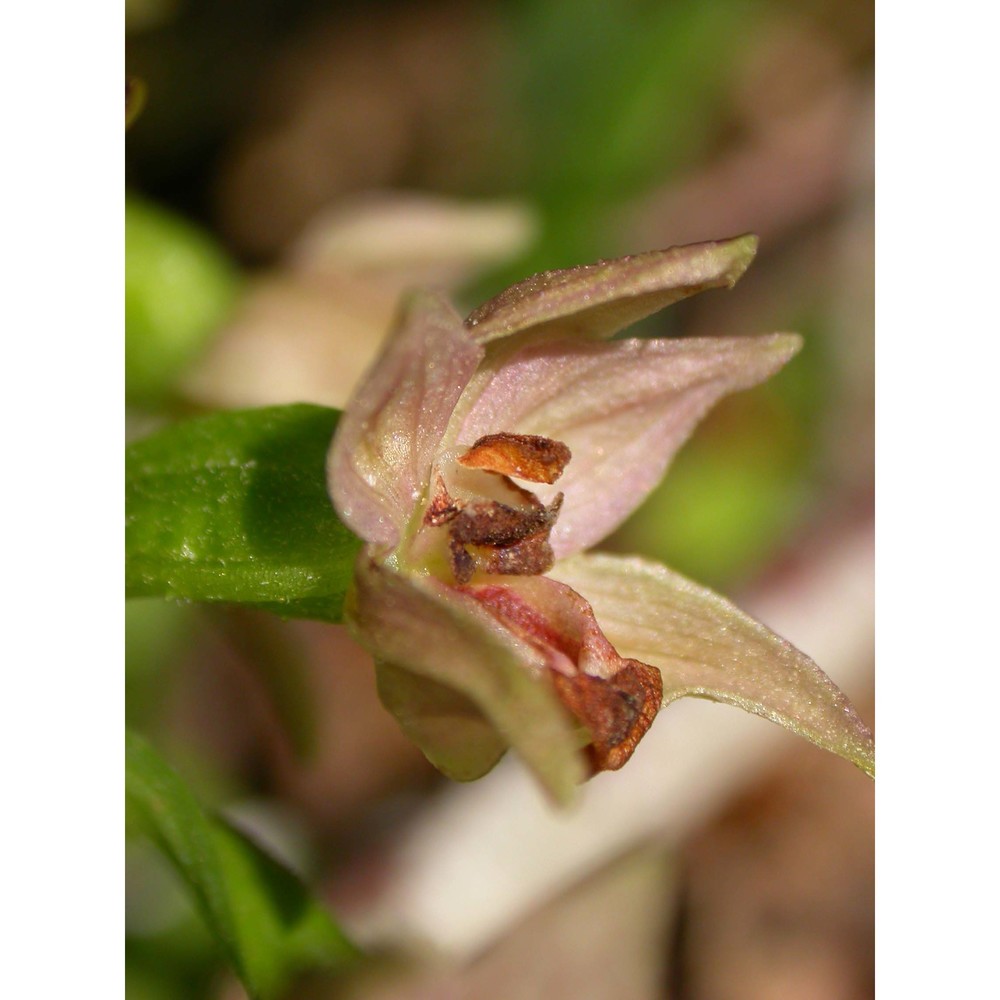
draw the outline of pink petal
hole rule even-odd
[[[395,547],[426,487],[430,464],[459,397],[482,358],[483,350],[468,337],[457,314],[443,296],[426,292],[415,294],[407,301],[399,323],[377,362],[360,384],[339,423],[328,458],[327,467],[328,488],[339,516],[354,532],[369,543]]]
[[[513,746],[557,802],[567,802],[586,773],[578,730],[545,678],[546,656],[533,645],[514,635],[478,602],[431,577],[407,577],[378,564],[363,551],[356,566],[356,591],[347,616],[358,638],[379,664],[390,665],[379,674],[380,695],[408,734],[441,771],[460,780],[471,780],[488,771],[505,746]]]
[[[778,370],[801,346],[800,338],[789,333],[759,337],[616,341],[609,343],[568,340],[531,342],[514,350],[509,357],[489,360],[461,402],[466,417],[457,419],[448,433],[463,444],[497,431],[541,435],[564,442],[573,454],[557,486],[566,498],[550,539],[556,557],[563,557],[596,544],[634,511],[663,476],[673,456],[711,406],[725,394],[756,385]]]
[[[637,558],[626,558],[603,554],[587,554],[556,564],[552,576],[582,593],[591,604],[601,628],[622,656],[635,658],[658,667],[663,675],[664,703],[686,696],[698,696],[730,704],[778,723],[823,748],[849,760],[870,775],[874,776],[874,743],[872,733],[844,695],[810,658],[718,595],[657,564]]]
[[[581,335],[605,339],[641,319],[681,299],[707,289],[732,286],[746,270],[757,251],[757,236],[745,235],[731,239],[693,244],[537,274],[508,288],[470,314],[465,323],[477,341],[483,343],[531,328],[534,333]]]

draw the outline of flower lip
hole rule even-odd
[[[562,702],[586,727],[592,739],[585,749],[593,773],[620,769],[630,758],[661,708],[663,683],[659,670],[637,660],[626,660],[619,671],[610,679],[598,678],[581,672],[570,677],[553,673],[553,685]]]
[[[620,768],[627,762],[656,717],[662,703],[663,679],[658,669],[638,660],[622,658],[604,635],[589,603],[571,588],[543,577],[511,586],[492,583],[460,589],[473,597],[517,635],[534,645],[547,660],[549,678],[561,703],[586,730],[590,739],[585,748],[591,773]]]

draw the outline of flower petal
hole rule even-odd
[[[436,682],[402,667],[398,667],[386,662],[376,662],[377,689],[381,702],[396,718],[407,737],[420,748],[433,765],[453,780],[468,781],[477,779],[491,770],[507,750],[507,744],[491,723],[472,701],[453,688]]]
[[[558,484],[566,499],[550,540],[557,559],[585,549],[603,538],[637,508],[662,477],[672,458],[710,407],[727,393],[753,386],[776,372],[802,345],[797,334],[777,334],[759,337],[633,340],[599,343],[563,339],[522,345],[504,359],[489,360],[476,378],[477,394],[471,385],[461,405],[469,408],[464,419],[456,418],[448,434],[466,443],[496,431],[541,435],[566,443],[573,455]]]
[[[729,704],[772,720],[874,775],[874,742],[871,732],[844,695],[811,659],[720,596],[655,563],[639,559],[591,553],[556,564],[552,576],[586,595],[604,632],[622,656],[635,658],[658,667],[662,673],[665,703],[686,696],[698,696]]]
[[[537,274],[508,288],[475,310],[464,322],[480,344],[532,328],[532,333],[541,332],[607,338],[639,320],[683,298],[711,288],[732,287],[752,261],[757,249],[758,238],[750,234],[726,240],[698,243]]]
[[[454,310],[441,295],[426,292],[415,294],[406,302],[398,327],[377,362],[361,383],[339,423],[327,461],[328,488],[339,516],[355,533],[370,543],[394,548],[426,486],[430,464],[457,401],[482,357],[483,350],[469,338]]]
[[[390,670],[380,672],[380,692],[409,735],[436,766],[449,776],[466,781],[481,776],[495,763],[503,746],[513,746],[557,801],[567,802],[586,773],[579,731],[545,679],[545,657],[533,645],[514,635],[474,599],[430,577],[407,577],[377,563],[363,551],[356,566],[356,591],[346,614],[359,639],[379,664],[390,664]],[[473,706],[490,726],[479,725]],[[453,720],[464,732],[448,731]],[[481,738],[482,744],[465,744],[463,740]],[[450,701],[440,689],[456,692]],[[424,680],[432,682],[424,692],[419,689]],[[401,683],[400,672],[411,675]]]
[[[617,770],[628,761],[655,718],[662,704],[662,681],[658,670],[643,662],[621,657],[601,630],[590,604],[577,591],[549,577],[532,576],[506,580],[502,583],[484,583],[464,588],[517,634],[534,643],[547,654],[553,683],[560,699],[586,729],[590,740],[586,751],[594,771]]]

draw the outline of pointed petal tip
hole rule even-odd
[[[603,631],[621,655],[653,665],[662,672],[666,702],[685,697],[705,698],[737,707],[775,723],[851,763],[874,779],[874,734],[837,686],[809,657],[734,606],[728,600],[662,566],[641,558],[589,553],[556,563],[553,576],[586,596]]]
[[[714,288],[731,288],[748,268],[756,253],[759,239],[752,233],[735,237],[680,245],[535,274],[509,287],[473,311],[464,321],[469,332],[480,344],[530,329],[607,339],[633,323],[681,299]]]
[[[854,766],[874,780],[875,776],[875,745],[873,733],[847,698],[841,694],[841,708],[843,723],[839,728],[830,729],[822,738],[817,738],[817,734],[799,727],[794,720],[774,719],[780,724],[792,732],[802,736],[821,748],[833,753]]]
[[[848,759],[873,780],[875,779],[875,754],[874,739],[869,731],[865,744],[854,752]]]
[[[738,236],[674,246],[626,257],[621,261],[646,261],[652,276],[661,270],[665,285],[680,278],[689,283],[685,294],[692,294],[713,288],[732,288],[748,269],[755,258],[759,245],[759,237],[751,232]]]
[[[759,237],[751,232],[725,240],[718,241],[718,245],[726,250],[731,256],[732,263],[728,275],[728,287],[732,288],[747,270],[755,258],[759,245]]]
[[[804,339],[800,334],[791,332],[780,332],[769,335],[773,352],[782,358],[783,364],[799,353],[804,345]]]

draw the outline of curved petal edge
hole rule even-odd
[[[470,339],[454,309],[441,294],[423,292],[412,295],[405,303],[395,332],[391,335],[381,356],[360,384],[338,425],[327,460],[328,490],[341,519],[364,540],[375,545],[395,547],[425,489],[426,471],[461,395],[483,357],[483,350]]]
[[[606,339],[635,322],[685,297],[713,288],[732,287],[750,265],[757,250],[758,238],[750,233],[736,238],[677,246],[569,268],[542,272],[509,287],[471,313],[464,322],[475,340],[484,343],[529,329],[534,333],[572,334]]]
[[[760,336],[592,342],[563,339],[523,344],[495,370],[486,362],[487,379],[478,373],[466,397],[478,392],[456,433],[461,440],[471,441],[500,427],[516,433],[547,435],[567,444],[573,456],[557,486],[566,498],[551,538],[556,557],[568,556],[600,541],[633,512],[661,480],[674,456],[709,409],[727,394],[753,387],[778,371],[803,345],[799,335],[780,333]]]
[[[430,577],[404,576],[378,563],[362,551],[356,567],[355,594],[349,599],[345,617],[377,664],[391,665],[380,677],[380,692],[385,703],[435,766],[466,781],[489,771],[507,745],[515,749],[557,803],[569,803],[587,773],[578,728],[558,699],[546,676],[545,659],[533,645],[516,637],[474,599]],[[448,718],[464,729],[464,736],[482,740],[476,745],[464,744],[448,726]],[[479,713],[489,726],[480,725]]]
[[[659,667],[663,678],[665,704],[685,696],[702,697],[744,709],[774,722],[849,761],[874,778],[874,741],[871,731],[842,692],[809,657],[719,595],[658,564],[640,558],[588,553],[558,563],[550,575],[587,595],[601,629],[621,654]]]

